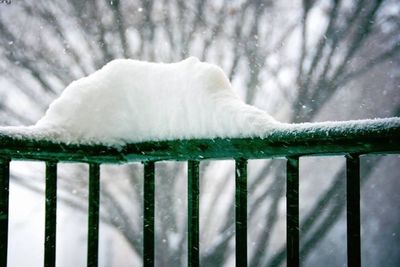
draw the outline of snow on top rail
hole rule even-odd
[[[196,58],[192,57],[180,62],[168,64],[146,62],[128,59],[120,59],[111,61],[102,68],[88,76],[73,82],[64,90],[60,97],[51,104],[44,117],[38,121],[36,125],[26,128],[30,135],[44,137],[51,140],[69,143],[85,143],[119,145],[135,142],[183,139],[226,137],[231,136],[244,137],[257,136],[270,129],[276,128],[280,124],[265,112],[252,106],[244,104],[234,92],[228,79],[222,70],[218,66],[200,61]]]
[[[125,59],[113,60],[101,69],[88,76],[73,82],[64,90],[60,97],[51,104],[44,117],[33,126],[23,127],[0,127],[0,157],[34,159],[51,159],[69,161],[117,162],[135,160],[144,160],[210,158],[235,158],[240,157],[255,158],[309,154],[358,152],[357,153],[398,150],[399,143],[400,118],[339,122],[288,124],[278,122],[265,112],[252,106],[245,104],[234,92],[229,81],[221,69],[214,65],[202,62],[196,58],[192,57],[180,62],[168,64],[147,62]]]
[[[215,159],[249,158],[248,159],[311,155],[339,154],[400,153],[400,118],[389,118],[387,119],[379,119],[341,122],[309,123],[287,125],[267,132],[262,137],[244,138],[236,138],[190,139],[131,143],[125,144],[119,147],[95,144],[74,144],[58,143],[44,139],[31,138],[23,133],[18,134],[0,130],[0,158],[17,159],[51,160],[79,162],[118,163],[133,161],[153,161],[164,160]]]

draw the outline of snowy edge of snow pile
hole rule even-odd
[[[319,140],[324,139],[329,139],[337,137],[349,137],[362,136],[374,134],[379,135],[384,135],[389,131],[395,129],[400,133],[400,118],[395,117],[381,119],[383,118],[361,120],[339,121],[332,121],[312,123],[285,124],[283,123],[274,129],[267,130],[264,134],[260,134],[256,136],[235,136],[215,137],[193,138],[191,139],[205,139],[226,138],[230,139],[251,138],[255,138],[281,140],[297,140],[315,138]],[[64,140],[65,133],[51,132],[42,132],[32,127],[0,127],[0,139],[7,137],[17,140],[46,141],[58,144],[93,145],[99,145],[112,146],[120,148],[129,143],[109,143],[98,140],[89,140],[74,142],[70,140]],[[166,139],[162,140],[146,140],[139,142],[132,142],[135,143],[158,141],[156,142],[179,140],[189,140],[187,139]]]
[[[353,121],[293,124],[280,123],[265,112],[252,106],[246,104],[235,94],[227,77],[218,66],[200,61],[196,58],[192,57],[180,62],[167,64],[146,62],[126,59],[113,60],[94,73],[71,83],[55,101],[51,104],[44,117],[38,121],[36,125],[24,127],[0,127],[0,136],[7,136],[16,139],[43,140],[55,143],[76,144],[100,144],[120,147],[128,143],[190,139],[241,138],[257,137],[262,138],[284,138],[288,137],[297,138],[306,135],[311,136],[316,135],[320,136],[361,134],[365,132],[378,132],[389,127],[400,127],[400,118],[395,118]]]

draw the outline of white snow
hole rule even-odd
[[[8,128],[9,131],[23,135],[28,133],[37,137],[70,143],[94,143],[119,144],[155,140],[162,140],[225,137],[244,137],[257,136],[277,126],[278,122],[265,112],[252,106],[246,105],[234,92],[228,79],[224,73],[218,66],[200,61],[194,57],[190,57],[180,62],[168,64],[144,62],[130,59],[119,59],[111,61],[99,70],[88,76],[73,82],[64,90],[60,97],[51,104],[44,117],[39,120],[36,125],[22,129],[16,129]]]
[[[39,120],[36,125],[27,127],[0,127],[0,134],[17,138],[42,139],[65,143],[97,143],[120,146],[126,143],[187,139],[212,138],[220,137],[225,138],[257,137],[268,138],[298,138],[318,136],[347,135],[362,134],[369,131],[378,132],[389,127],[400,127],[400,118],[394,118],[352,121],[292,124],[280,123],[265,112],[252,106],[246,104],[235,94],[227,77],[217,65],[201,62],[197,58],[191,57],[180,62],[170,64],[145,62],[127,59],[113,60],[94,73],[71,83],[55,101],[51,104],[44,117]]]

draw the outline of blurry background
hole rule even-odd
[[[176,62],[192,55],[221,66],[229,77],[237,93],[248,103],[267,111],[279,120],[289,122],[344,120],[400,116],[400,4],[399,0],[296,0],[267,1],[253,0],[155,0],[21,1],[12,0],[11,4],[0,4],[0,125],[32,125],[43,115],[48,106],[70,82],[93,72],[114,58],[129,58],[161,62]],[[345,186],[344,157],[305,158],[301,159],[300,205],[301,227],[301,258],[304,266],[346,266]],[[369,156],[362,159],[362,248],[363,266],[400,266],[400,156]],[[102,166],[101,197],[100,266],[141,266],[143,167],[138,163],[124,166]],[[285,266],[285,164],[283,160],[250,161],[249,172],[248,241],[250,266]],[[201,265],[206,266],[234,266],[234,163],[230,161],[206,161],[201,163]],[[43,261],[44,197],[44,164],[13,162],[11,168],[9,266],[41,266]],[[184,266],[186,262],[186,163],[163,163],[156,164],[156,266]],[[87,165],[61,164],[59,174],[59,200],[57,238],[57,266],[85,266],[86,242]]]

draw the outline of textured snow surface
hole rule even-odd
[[[369,132],[381,133],[391,127],[400,127],[400,118],[394,118],[352,121],[292,124],[279,123],[265,112],[241,101],[233,91],[230,83],[223,71],[217,66],[199,61],[197,58],[191,57],[180,62],[170,64],[154,63],[125,59],[113,60],[95,73],[71,83],[55,101],[51,104],[44,117],[33,126],[23,127],[0,127],[0,134],[19,138],[39,139],[65,143],[94,143],[120,146],[127,143],[184,139],[214,138],[218,137],[229,138],[254,137],[292,138],[317,137],[329,138],[336,135],[343,136],[362,134]]]
[[[51,104],[44,117],[38,121],[36,125],[23,128],[2,128],[2,132],[6,131],[23,134],[29,134],[37,138],[43,138],[70,143],[94,143],[119,144],[146,141],[161,140],[225,137],[244,137],[259,136],[281,125],[265,112],[252,106],[246,105],[233,91],[230,83],[223,71],[217,66],[208,63],[200,62],[197,58],[191,57],[180,62],[168,64],[145,62],[127,59],[120,59],[111,61],[102,68],[89,76],[73,82],[64,90],[60,97]]]

